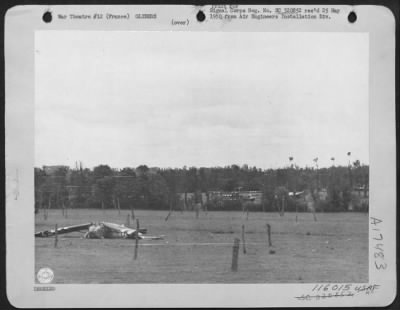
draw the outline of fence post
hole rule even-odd
[[[55,224],[55,240],[54,247],[57,248],[58,242],[58,226],[59,225]]]
[[[238,269],[238,262],[239,248],[240,240],[237,238],[235,238],[234,241],[232,257],[232,260],[231,271],[236,272]]]
[[[245,239],[245,226],[243,223],[242,228],[242,237],[243,249],[243,253],[246,254],[246,250]]]
[[[165,220],[166,221],[167,221],[172,213],[173,209],[173,206],[171,201],[169,201],[169,205],[170,207],[169,212],[166,217]]]
[[[169,218],[172,212],[172,210],[170,210],[165,219],[166,222]]]
[[[135,247],[134,258],[136,261],[138,254],[139,237],[139,228],[140,230],[139,223],[139,219],[136,219],[136,230]]]
[[[271,225],[269,224],[267,224],[267,228],[268,238],[269,247],[273,246],[272,245],[271,238]]]

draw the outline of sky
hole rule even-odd
[[[368,64],[368,35],[363,33],[278,33],[256,32],[207,32],[37,31],[35,37],[35,166],[63,164],[73,167],[78,160],[88,169],[103,163],[115,168],[136,167],[143,164],[153,167],[208,167],[245,164],[265,169],[287,166],[291,155],[298,166],[313,166],[316,156],[320,167],[332,165],[331,158],[335,157],[335,165],[347,165],[348,159],[347,152],[351,152],[353,161],[358,159],[365,164],[369,163]]]

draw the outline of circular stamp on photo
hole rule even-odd
[[[51,268],[45,267],[47,268],[42,268],[38,271],[37,275],[37,279],[39,283],[46,284],[51,283],[54,278],[54,273]]]

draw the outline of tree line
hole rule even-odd
[[[262,192],[262,201],[258,208],[265,211],[276,211],[276,201],[278,196],[286,196],[288,200],[287,210],[295,209],[296,199],[290,197],[289,193],[309,190],[315,193],[324,189],[327,193],[327,200],[319,203],[319,211],[342,211],[347,210],[349,203],[355,198],[354,189],[357,188],[367,194],[369,179],[369,166],[361,165],[358,160],[347,166],[333,166],[328,168],[308,167],[303,168],[293,164],[286,167],[275,169],[262,169],[255,167],[232,165],[221,167],[204,167],[160,168],[141,165],[135,168],[129,167],[121,169],[114,169],[107,165],[100,165],[90,169],[81,167],[74,169],[62,166],[50,172],[44,168],[35,168],[35,209],[46,208],[100,208],[107,209],[111,208],[126,209],[177,209],[182,208],[182,194],[195,192],[208,193],[212,191],[222,191],[226,192],[241,191],[257,191]],[[235,209],[240,208],[240,202],[224,202],[224,208],[229,209]],[[218,207],[215,201],[207,201],[208,211]],[[365,210],[369,206],[364,204],[356,204],[355,209]]]

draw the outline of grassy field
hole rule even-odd
[[[283,218],[276,213],[250,213],[249,220],[242,212],[215,212],[201,213],[197,220],[193,212],[174,212],[166,222],[167,211],[152,211],[138,210],[134,213],[140,220],[140,228],[147,228],[149,235],[165,235],[165,240],[147,241],[140,241],[138,260],[133,260],[135,241],[124,239],[82,239],[79,233],[59,236],[58,247],[54,248],[54,238],[35,238],[35,272],[44,267],[49,267],[54,271],[55,277],[53,283],[260,283],[325,282],[368,282],[368,215],[361,213],[317,213],[318,221],[314,222],[312,214],[306,213],[299,214],[299,221],[295,223],[295,213],[286,213]],[[79,209],[69,211],[68,218],[64,218],[60,210],[51,210],[47,220],[43,220],[43,214],[36,214],[36,231],[53,228],[56,223],[58,227],[89,222],[104,221],[125,224],[128,211],[122,210],[120,216],[116,210],[95,210]],[[241,228],[243,223],[246,229],[245,241],[247,253],[245,255],[240,244],[238,272],[231,272],[232,250],[234,238],[241,238]],[[268,246],[266,223],[272,226],[272,247]]]

